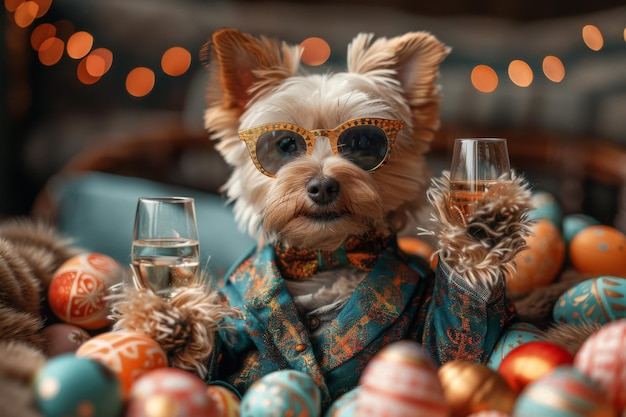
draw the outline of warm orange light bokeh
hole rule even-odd
[[[56,27],[49,23],[43,23],[34,28],[31,34],[30,40],[32,48],[37,51],[45,40],[52,37],[56,36]]]
[[[68,40],[66,49],[69,57],[76,59],[80,59],[86,56],[90,51],[93,45],[93,36],[89,33],[84,31],[80,31],[73,34]]]
[[[604,41],[603,36],[601,32],[597,26],[593,25],[585,25],[582,30],[582,36],[583,40],[587,47],[594,51],[600,51],[604,45]]]
[[[191,64],[191,53],[184,48],[180,47],[172,47],[163,54],[161,61],[162,70],[167,74],[171,76],[179,76],[184,74],[189,68]]]
[[[47,66],[51,66],[57,63],[61,58],[63,54],[65,45],[63,41],[56,37],[52,37],[45,40],[40,46],[38,50],[38,56],[41,63]]]
[[[152,91],[155,83],[155,75],[153,71],[145,67],[137,67],[130,71],[126,79],[126,89],[129,94],[136,97],[144,97]]]
[[[80,82],[87,85],[93,84],[100,80],[100,76],[94,76],[90,74],[87,68],[87,63],[89,56],[80,61],[77,67],[77,76]]]
[[[52,3],[52,0],[33,0],[38,6],[38,11],[36,17],[39,18],[45,15],[49,10]]]
[[[564,66],[562,62],[558,57],[554,56],[546,56],[543,61],[542,67],[544,74],[549,80],[557,83],[562,81],[565,76],[565,70]]]
[[[98,78],[104,75],[111,67],[113,59],[113,54],[109,49],[103,48],[97,48],[90,53],[85,59],[85,68],[88,73],[93,77],[97,77]]]
[[[514,60],[510,62],[508,69],[508,73],[509,77],[514,84],[520,87],[528,87],[532,83],[533,79],[533,74],[532,70],[528,64],[524,61],[520,60]]]
[[[301,60],[304,64],[312,66],[318,66],[324,64],[330,56],[331,50],[329,44],[325,40],[318,37],[310,37],[301,42],[300,45],[303,49]]]
[[[28,26],[33,23],[33,22],[37,16],[39,10],[39,6],[36,2],[32,1],[25,1],[18,6],[15,11],[14,18],[16,25],[22,28],[26,28]]]
[[[490,67],[486,65],[481,64],[474,67],[471,73],[471,81],[473,86],[479,91],[485,93],[491,93],[497,88],[498,84],[498,77],[496,72]]]
[[[15,12],[19,5],[23,3],[25,1],[23,0],[5,0],[4,2],[6,10],[10,12]]]

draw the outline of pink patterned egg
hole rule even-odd
[[[621,319],[606,324],[589,337],[583,344],[575,356],[574,366],[602,387],[618,411],[626,410],[626,319]]]
[[[76,352],[78,357],[88,357],[108,365],[120,380],[124,396],[127,397],[135,381],[146,373],[155,369],[167,367],[168,363],[166,354],[159,344],[148,336],[141,333],[130,331],[115,331],[102,333],[84,342]]]
[[[48,304],[55,315],[64,322],[72,324],[88,329],[102,329],[111,323],[107,318],[109,311],[108,302],[105,300],[109,287],[122,281],[124,271],[120,265],[113,259],[105,255],[97,253],[84,253],[75,256],[66,261],[54,274],[48,289]]]
[[[381,417],[385,416],[404,417],[447,417],[450,413],[433,359],[418,343],[409,341],[399,341],[385,347],[368,363],[360,379],[361,390],[358,395],[355,413],[355,417]]]
[[[214,404],[215,406],[215,413],[213,417],[240,417],[240,408],[241,400],[232,390],[220,385],[209,385],[207,388],[207,394]]]
[[[223,415],[216,412],[215,404],[207,393],[207,387],[204,381],[191,373],[175,368],[161,368],[149,372],[140,377],[134,384],[130,394],[126,416],[131,417],[197,417],[201,416],[222,417]]]

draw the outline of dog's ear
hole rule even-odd
[[[254,96],[274,86],[284,79],[297,73],[301,51],[299,47],[291,47],[285,44],[281,44],[276,40],[263,37],[257,38],[233,29],[222,29],[213,34],[211,42],[206,45],[203,53],[208,61],[210,72],[210,79],[207,94],[207,100],[210,107],[218,105],[225,109],[236,109],[243,110],[247,104]]]
[[[348,47],[347,61],[348,71],[378,78],[382,80],[395,79],[400,85],[401,91],[413,114],[413,125],[415,129],[435,130],[438,126],[439,112],[438,108],[439,98],[439,88],[436,83],[439,71],[439,65],[451,50],[433,36],[426,32],[412,32],[393,38],[381,38],[374,41],[371,34],[359,34]]]

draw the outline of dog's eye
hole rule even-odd
[[[299,156],[306,154],[306,142],[302,136],[288,130],[275,130],[264,133],[258,138],[256,148],[256,155],[259,162],[267,172],[275,174],[281,166],[290,160]]]
[[[298,146],[296,140],[293,136],[287,136],[280,138],[277,142],[277,147],[282,153],[287,155],[291,155],[298,152]]]
[[[377,127],[373,126],[358,126],[346,130],[339,136],[338,143],[339,150],[344,157],[352,161],[362,169],[369,170],[376,168],[384,159],[387,152],[388,140],[384,131]]]

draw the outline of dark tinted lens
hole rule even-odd
[[[302,155],[306,154],[306,143],[303,137],[293,132],[286,130],[274,130],[262,134],[258,139],[256,147],[257,159],[263,168],[270,173],[275,174],[285,164],[292,159]]]
[[[387,152],[387,137],[383,130],[375,126],[355,126],[347,129],[341,133],[338,139],[338,144],[339,152],[346,158],[353,162],[362,169],[369,170],[376,168],[384,159]]]

